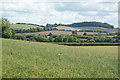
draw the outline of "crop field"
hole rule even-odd
[[[39,32],[29,33],[17,33],[19,34],[28,35],[32,34],[39,35],[49,35],[47,34],[52,33],[54,35],[58,35],[62,34],[67,35],[71,35],[73,33],[69,31],[41,31],[43,32]]]
[[[101,31],[114,32],[118,32],[118,29],[111,29],[99,27],[75,27],[75,28],[83,30],[97,30]]]
[[[41,32],[28,33],[16,33],[19,35],[28,35],[32,34],[39,35],[49,35],[47,34],[52,33],[54,35],[62,35],[60,34],[67,35],[71,35],[73,33],[70,31],[43,31]],[[85,32],[89,35],[98,34],[97,32]],[[83,35],[85,33],[83,32],[77,32],[78,35]]]
[[[7,39],[2,39],[3,43],[3,50],[2,57],[3,68],[2,72],[3,74],[3,78],[118,78],[118,47],[116,46],[69,46],[59,45],[51,43],[33,42],[17,40]]]
[[[35,25],[22,24],[11,24],[10,26],[11,28],[16,30],[17,29],[26,29],[35,28],[40,27]]]
[[[114,32],[118,32],[118,29],[111,29],[100,27],[71,27],[61,26],[57,26],[59,27],[55,27],[59,30],[74,30],[72,31],[78,30],[76,31],[83,30],[97,30],[101,31]]]
[[[97,33],[99,32],[77,32],[78,35],[84,35],[82,34],[87,33],[89,35],[99,34]]]
[[[73,31],[78,30],[76,31],[82,30],[77,28],[72,27],[62,26],[57,26],[56,28],[59,30],[71,30]]]

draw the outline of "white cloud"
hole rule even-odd
[[[60,0],[62,1],[54,0],[28,0],[30,1],[26,0],[1,0],[0,4],[2,5],[2,10],[0,10],[0,14],[1,12],[3,17],[7,17],[11,22],[22,22],[35,23],[39,24],[54,23],[70,23],[74,22],[89,21],[98,21],[107,22],[112,24],[116,26],[117,24],[117,4],[118,0],[93,0],[92,2],[89,0],[82,1],[80,0]]]

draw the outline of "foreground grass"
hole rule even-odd
[[[72,47],[67,46],[59,45],[48,43],[31,42],[15,40],[2,39],[3,41],[3,78],[46,78],[44,77],[51,78],[61,78],[59,77],[66,78],[111,78],[118,77],[118,65],[117,67],[118,62],[117,58],[118,54],[118,50],[117,46],[88,46]]]
[[[34,25],[22,24],[11,24],[11,26],[10,27],[15,30],[24,29],[37,28],[39,26]]]

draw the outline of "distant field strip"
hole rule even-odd
[[[82,30],[77,28],[72,27],[62,26],[57,26],[56,28],[59,30],[74,30],[72,31],[78,30],[76,31]]]
[[[50,43],[34,42],[25,41],[17,40],[2,39],[3,43],[3,78],[117,78],[118,76],[118,47],[116,46],[74,46],[76,47],[71,46],[67,46],[54,44]]]
[[[28,29],[33,28],[37,28],[39,26],[34,25],[22,24],[11,24],[10,28],[11,27],[13,29]]]
[[[99,27],[75,27],[75,28],[83,30],[96,30],[101,31],[114,32],[118,32],[118,29],[112,29]]]
[[[54,35],[62,35],[60,34],[67,35],[71,35],[73,33],[70,31],[41,31],[43,32],[39,32],[27,33],[18,33],[16,34],[29,35],[33,34],[38,35],[49,35],[47,34],[52,33]],[[90,33],[90,35],[97,34],[99,33],[96,32],[85,32],[89,35]],[[78,35],[83,35],[85,33],[83,32],[77,32]]]

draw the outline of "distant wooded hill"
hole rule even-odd
[[[97,27],[110,28],[114,28],[114,26],[107,23],[97,22],[82,22],[78,23],[75,23],[67,25],[63,25],[65,26],[74,27]]]
[[[58,26],[62,26],[75,27],[99,27],[108,28],[112,28],[113,30],[114,26],[107,23],[97,22],[77,22],[79,23],[66,24],[56,24],[58,23],[52,24],[47,24],[47,26],[55,27]]]

